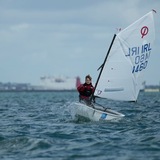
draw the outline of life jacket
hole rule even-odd
[[[93,84],[87,84],[85,83],[83,84],[84,90],[80,92],[80,94],[81,96],[90,97],[93,92],[93,88],[94,89],[92,85]]]

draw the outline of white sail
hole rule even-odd
[[[155,37],[153,10],[135,22],[117,34],[109,54],[106,63],[105,63],[98,82],[96,88],[94,95],[99,97],[113,99],[113,100],[136,101],[142,82],[142,77],[143,73],[146,69],[152,50],[153,44]]]

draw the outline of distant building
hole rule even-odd
[[[28,83],[10,83],[12,82],[4,83],[0,82],[0,91],[17,91],[32,90],[33,89],[31,85]]]
[[[145,92],[160,92],[160,85],[146,85],[145,90]]]

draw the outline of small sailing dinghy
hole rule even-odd
[[[153,10],[142,17],[117,34],[115,34],[112,41],[104,61],[100,68],[100,72],[95,85],[95,91],[92,97],[96,97],[109,99],[123,101],[136,101],[141,87],[143,74],[147,67],[153,47],[153,43],[155,38],[154,15],[155,10]],[[110,120],[124,117],[125,115],[102,106],[95,103],[89,105],[79,102],[74,103],[74,111],[76,116],[81,116],[89,119],[93,121],[106,120]]]

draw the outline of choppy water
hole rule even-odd
[[[70,112],[70,103],[77,100],[78,95],[77,92],[9,92],[2,92],[0,95],[0,159],[9,160],[13,159],[18,160],[26,159],[29,160],[49,160],[53,159],[60,160],[80,159],[95,160],[135,160],[139,159],[156,160],[160,159],[160,93],[140,93],[140,95],[137,103],[120,102],[104,101],[103,99],[103,104],[108,103],[108,106],[126,115],[124,118],[118,121],[106,122],[77,121],[72,118]]]

